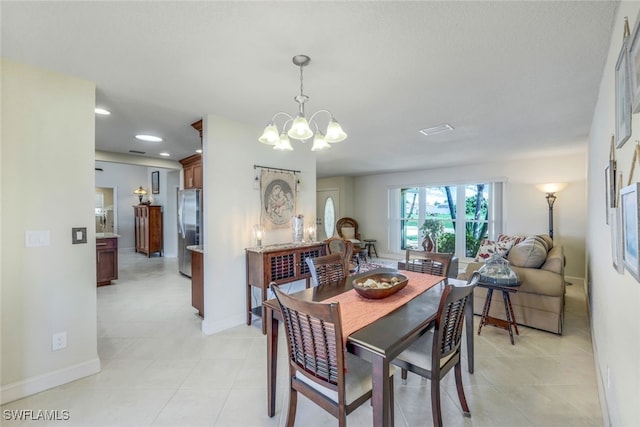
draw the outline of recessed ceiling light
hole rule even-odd
[[[200,154],[204,151],[201,149],[197,149],[195,152],[199,154]]]
[[[96,114],[103,115],[110,115],[111,113],[111,112],[105,109],[96,107],[94,111],[95,111]]]
[[[135,136],[136,139],[148,142],[159,142],[163,141],[163,139],[159,137],[151,135],[141,134],[139,134]]]
[[[160,155],[165,157],[169,157],[171,155],[167,152],[162,152],[158,154],[160,154]]]
[[[443,132],[449,131],[454,129],[451,125],[447,124],[443,124],[438,126],[437,126],[420,130],[419,132],[427,136],[432,135]]]

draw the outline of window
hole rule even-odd
[[[469,184],[405,188],[400,189],[400,217],[399,249],[420,248],[426,235],[430,236],[439,252],[450,252],[459,257],[474,257],[482,240],[490,235],[495,235],[501,231],[502,207],[502,183]],[[458,212],[465,212],[459,216]]]

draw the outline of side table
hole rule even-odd
[[[514,341],[513,330],[515,330],[516,335],[520,335],[518,329],[510,298],[510,293],[514,293],[518,291],[521,283],[514,284],[509,286],[484,282],[478,282],[477,286],[482,287],[487,289],[487,293],[478,331],[479,336],[484,325],[491,325],[508,331],[509,333],[511,344],[514,345]],[[496,318],[489,315],[490,308],[491,304],[492,296],[494,290],[501,291],[503,298],[505,308],[505,312],[507,320]]]
[[[374,253],[377,258],[378,256],[376,249],[375,244],[378,241],[375,239],[362,239],[365,243],[365,248],[370,259],[372,256],[372,252]]]

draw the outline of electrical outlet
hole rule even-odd
[[[67,335],[66,331],[58,333],[52,335],[52,351],[57,351],[63,349],[67,347]]]

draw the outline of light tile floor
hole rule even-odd
[[[257,324],[250,327],[242,325],[208,337],[201,332],[201,323],[190,303],[190,280],[178,274],[176,259],[120,254],[120,279],[112,285],[98,288],[98,351],[103,366],[100,373],[2,406],[4,426],[186,426],[243,427],[284,426],[286,421],[286,353],[280,352],[276,417],[266,417],[266,341]],[[464,370],[465,391],[471,408],[472,418],[464,418],[461,414],[452,374],[444,381],[442,398],[443,417],[445,426],[563,426],[603,426],[583,287],[577,283],[567,288],[565,331],[562,337],[521,326],[513,347],[505,331],[487,326],[476,339],[476,374],[470,375]],[[408,385],[395,384],[395,424],[400,427],[431,425],[429,384],[410,374]],[[4,418],[5,411],[14,409],[49,410],[70,410],[70,420],[53,422],[39,421],[24,422],[8,421]],[[336,426],[338,421],[301,396],[295,425],[309,427]],[[349,426],[370,426],[372,421],[371,407],[365,404],[348,417]]]

